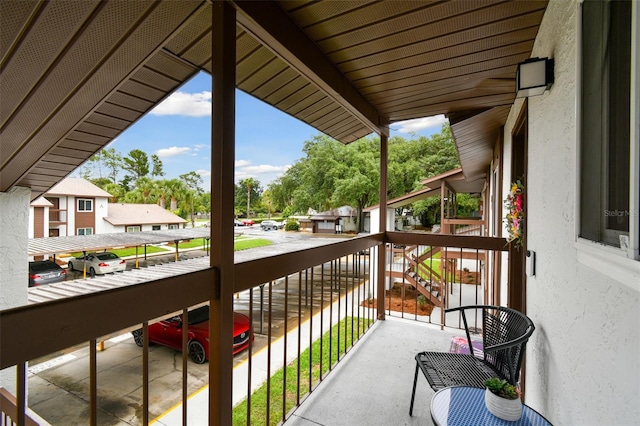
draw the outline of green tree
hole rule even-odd
[[[296,162],[285,174],[269,185],[269,197],[277,208],[288,214],[293,212],[306,213],[309,207],[321,211],[347,204],[358,209],[360,219],[362,209],[379,202],[379,139],[375,137],[364,138],[346,146],[324,135],[319,135],[305,142],[303,150],[305,156]],[[421,180],[459,167],[455,145],[449,127],[446,123],[439,133],[428,137],[413,137],[409,140],[396,136],[390,139],[388,149],[388,197],[393,198],[421,188]],[[414,214],[425,214],[425,223],[434,221],[439,213],[439,201],[425,200],[414,206]],[[237,192],[237,197],[243,195]]]
[[[106,177],[101,177],[103,178],[90,178],[86,180],[88,180],[95,185],[103,189],[107,185],[112,183],[110,179]]]
[[[115,150],[115,148],[106,148],[102,150],[102,159],[106,168],[108,171],[107,176],[113,183],[117,183],[117,179],[119,171],[123,168],[123,162],[122,155]]]
[[[413,139],[408,141],[401,137],[396,136],[389,139],[388,164],[388,198],[394,198],[403,195],[415,189],[417,184],[424,176],[425,170],[420,157],[421,146],[425,144],[425,139]]]
[[[272,203],[272,208],[276,211],[284,212],[285,210],[294,211],[293,204],[295,191],[301,186],[301,174],[302,166],[300,162],[298,162],[288,169],[286,173],[275,180],[268,185],[268,189]],[[304,211],[309,205],[307,204]]]
[[[137,180],[133,189],[127,191],[124,197],[124,201],[128,203],[153,204],[158,202],[159,196],[159,189],[157,181],[147,177],[142,177]]]
[[[263,190],[259,181],[254,178],[247,178],[239,181],[235,186],[235,210],[241,214],[245,214],[248,219],[251,215],[252,206],[260,203]]]
[[[432,135],[431,138],[421,137],[424,141],[425,145],[423,149],[419,152],[421,164],[424,169],[424,174],[423,178],[431,177],[456,168],[460,166],[454,141],[449,124],[445,123],[442,127],[440,133]]]
[[[207,214],[211,212],[211,193],[209,192],[201,192],[197,198],[197,211],[201,213],[207,213]]]
[[[342,205],[348,205],[356,207],[358,214],[357,222],[359,231],[363,231],[363,223],[362,216],[364,208],[375,203],[379,198],[379,150],[375,148],[376,141],[364,138],[342,148],[342,166],[334,178],[334,192],[331,199],[333,207],[338,207]]]
[[[165,174],[163,170],[163,164],[158,155],[154,154],[151,156],[152,166],[152,170],[151,175],[155,177],[164,176]]]
[[[202,184],[202,179],[200,175],[193,171],[179,176],[185,187],[183,202],[183,207],[190,212],[192,227],[196,226],[195,225],[196,200],[203,191],[200,185]]]
[[[169,210],[174,211],[178,210],[178,200],[182,198],[186,190],[184,182],[178,179],[166,179],[158,181],[158,185],[160,194],[159,201],[159,205],[167,209],[167,201],[169,201]]]
[[[109,183],[101,187],[101,188],[110,194],[111,194],[110,202],[115,203],[124,201],[124,198],[126,193],[123,187],[116,183]]]
[[[113,148],[104,148],[90,157],[88,161],[84,164],[80,170],[80,176],[95,183],[95,181],[103,182],[107,178],[111,183],[116,183],[118,172],[122,169],[123,165],[122,156]],[[102,186],[97,184],[95,185]]]
[[[318,135],[311,141],[304,142],[303,151],[307,156],[300,161],[301,171],[301,186],[295,190],[294,206],[301,210],[311,207],[318,211],[323,211],[333,207],[331,201],[335,186],[335,178],[343,175],[344,167],[341,163],[341,156],[344,145],[325,135]]]
[[[91,171],[91,176],[95,176],[99,179],[103,178],[102,170],[104,162],[104,150],[100,150],[90,157],[87,163],[88,167]],[[83,176],[85,179],[90,180],[87,176]]]
[[[129,152],[128,156],[123,157],[123,161],[122,168],[126,171],[130,173],[130,179],[136,181],[142,177],[146,177],[149,173],[149,159],[147,154],[143,151],[139,149],[134,149]]]

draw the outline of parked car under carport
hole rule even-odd
[[[44,285],[54,283],[61,282],[66,280],[66,271],[53,261],[49,260],[42,260],[40,261],[33,261],[29,262],[29,287]]]
[[[189,355],[195,363],[201,364],[209,360],[209,305],[204,305],[188,312],[188,339],[187,348]],[[160,344],[178,350],[182,350],[182,338],[183,316],[177,315],[148,325],[149,342]],[[247,348],[254,337],[248,316],[234,311],[233,344],[233,355],[237,354]],[[135,342],[140,348],[143,344],[142,328],[131,332]]]

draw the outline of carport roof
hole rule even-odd
[[[150,267],[136,269],[87,278],[28,288],[28,300],[30,304],[50,301],[85,294],[162,279],[205,269],[209,267],[210,257],[201,257],[182,261],[168,263]]]
[[[50,255],[62,253],[68,253],[86,251],[94,251],[117,247],[132,247],[199,238],[210,239],[210,229],[206,228],[187,228],[175,230],[148,231],[129,233],[123,232],[119,233],[99,234],[80,236],[70,236],[29,239],[28,255],[33,256]]]

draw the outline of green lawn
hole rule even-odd
[[[136,247],[131,247],[129,248],[117,249],[107,250],[114,253],[120,257],[131,256],[135,256],[136,252]],[[165,252],[170,253],[164,249],[159,247],[153,246],[147,246],[147,254]],[[144,256],[144,247],[138,247],[138,256]],[[84,254],[81,252],[70,253],[74,257],[78,257]]]
[[[320,378],[320,373],[324,376],[332,365],[336,363],[338,357],[346,353],[345,346],[348,350],[371,324],[372,320],[347,317],[316,341],[295,360],[272,376],[270,382],[270,412],[269,425],[276,425],[282,420],[284,383],[286,378],[286,395],[285,412],[289,412],[295,405],[297,397],[297,385],[300,384],[300,398],[309,393],[309,382],[316,386]],[[262,426],[267,426],[267,381],[251,395],[251,425]],[[235,407],[233,411],[233,425],[247,425],[247,401],[245,400]],[[338,342],[338,330],[340,330],[340,342]],[[320,353],[321,341],[323,349]],[[331,351],[326,350],[331,346]]]
[[[179,249],[186,249],[190,248],[203,247],[206,243],[204,238],[197,238],[191,240],[187,242],[182,242],[178,244]],[[175,251],[175,246],[172,244],[169,245],[174,248]]]
[[[244,239],[240,237],[235,239],[234,250],[236,251],[271,245],[271,241],[264,239]],[[147,254],[158,253],[163,252],[169,254],[175,253],[175,246],[172,244],[166,244],[163,248],[149,245],[147,248]],[[201,247],[204,247],[204,242],[202,238],[197,238],[186,242],[178,243],[179,250]],[[136,250],[135,246],[130,248],[108,250],[121,257],[136,256]],[[138,247],[138,256],[144,256],[144,247]],[[70,253],[74,257],[82,256],[82,252]]]
[[[234,251],[238,251],[258,247],[267,246],[272,244],[270,240],[255,238],[257,239],[252,239],[236,240],[234,244]]]

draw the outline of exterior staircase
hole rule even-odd
[[[417,255],[418,246],[409,246],[401,248],[394,248],[393,253],[402,253],[404,257],[404,270],[387,271],[387,276],[402,279],[404,283],[411,285],[431,303],[435,306],[443,308],[445,302],[446,292],[446,281],[442,279],[441,272],[431,267],[425,260],[429,259],[441,251],[441,247],[432,247],[424,253]]]

